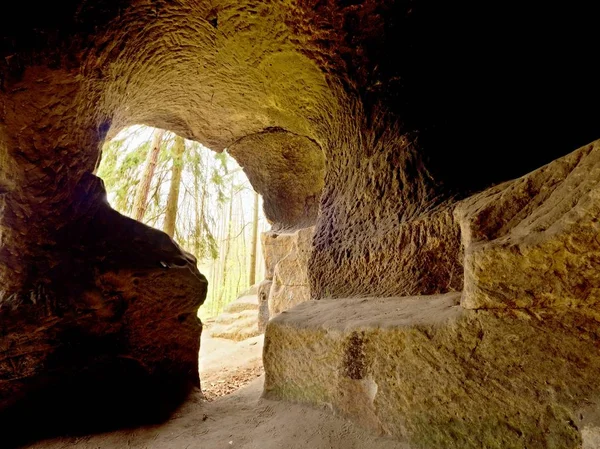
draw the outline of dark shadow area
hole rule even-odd
[[[55,377],[50,373],[36,380],[35,385],[31,385],[27,395],[14,398],[14,405],[4,410],[0,415],[3,430],[1,447],[8,449],[20,447],[39,440],[56,437],[79,436],[144,425],[161,423],[168,419],[189,394],[193,386],[184,382],[174,382],[172,376],[153,374],[151,378],[136,361],[124,358],[118,359],[107,356],[105,360],[97,359],[91,365],[65,373],[64,367]]]
[[[198,354],[201,325],[195,313],[205,298],[207,282],[197,270],[194,258],[180,249],[167,235],[119,214],[107,205],[102,181],[89,174],[80,183],[72,204],[79,217],[56,234],[53,247],[46,259],[38,261],[38,282],[10,301],[0,304],[0,337],[3,349],[0,366],[4,389],[0,398],[1,448],[12,448],[37,440],[57,436],[80,435],[161,422],[168,418],[193,388],[198,387]]]
[[[340,54],[346,63],[369,115],[375,117],[382,107],[418,140],[417,146],[434,178],[448,190],[463,196],[493,184],[523,175],[600,137],[600,86],[593,65],[598,52],[596,15],[592,4],[521,4],[475,2],[396,1],[392,2],[365,2],[362,7],[347,6],[339,35],[346,36]]]

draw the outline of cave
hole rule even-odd
[[[1,428],[15,430],[24,422],[42,436],[51,430],[82,434],[164,420],[200,385],[197,355],[202,327],[196,315],[210,287],[190,256],[164,234],[119,214],[109,206],[102,181],[94,175],[104,141],[128,125],[141,124],[169,130],[218,151],[229,150],[264,200],[264,210],[273,230],[262,238],[274,249],[287,238],[294,240],[303,269],[278,269],[268,253],[264,298],[272,297],[275,280],[303,272],[302,299],[273,310],[265,335],[265,398],[327,406],[354,424],[406,442],[415,448],[600,448],[600,394],[595,377],[600,367],[600,185],[600,87],[593,67],[598,48],[593,5],[508,5],[392,0],[269,2],[215,0],[71,0],[58,3],[15,3],[0,16],[0,416]]]

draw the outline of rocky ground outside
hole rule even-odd
[[[263,372],[262,359],[263,335],[237,342],[226,339],[211,337],[210,332],[203,332],[200,356],[200,373],[202,385],[202,391],[207,401],[211,401],[234,392],[260,377]]]

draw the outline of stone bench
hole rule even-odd
[[[597,348],[600,327],[591,311],[541,309],[536,311],[512,310],[469,310],[459,306],[460,292],[442,295],[399,298],[374,298],[309,301],[281,314],[269,322],[266,333],[264,360],[266,376],[264,397],[330,407],[334,411],[378,432],[409,440],[416,448],[559,448],[596,447],[600,390],[597,376],[600,371],[600,353]]]

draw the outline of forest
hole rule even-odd
[[[264,261],[260,247],[260,233],[268,229],[269,225],[263,214],[261,197],[254,191],[242,169],[227,152],[217,153],[196,142],[186,140],[168,131],[142,126],[134,126],[123,130],[103,145],[101,161],[95,173],[105,181],[109,204],[121,213],[167,233],[184,249],[196,257],[199,270],[207,277],[209,284],[207,300],[199,312],[200,319],[205,319],[218,315],[228,303],[264,277]]]

